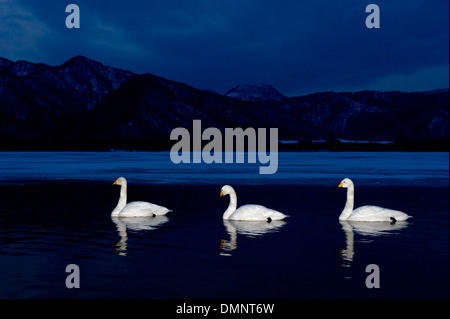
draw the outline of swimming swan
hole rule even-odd
[[[220,194],[220,197],[227,195],[230,195],[230,202],[229,206],[223,215],[223,219],[228,220],[262,221],[270,222],[273,220],[281,220],[289,216],[269,208],[263,207],[265,206],[251,204],[242,206],[237,209],[237,198],[236,193],[232,187],[228,185],[222,187]]]
[[[154,204],[146,202],[140,201],[131,202],[127,204],[127,180],[123,177],[119,177],[112,185],[120,185],[121,187],[120,197],[118,203],[118,204],[110,216],[117,217],[142,217],[164,215],[172,211],[164,207]]]
[[[400,211],[384,208],[377,206],[363,206],[353,210],[354,206],[354,184],[349,178],[345,178],[338,186],[340,188],[347,188],[347,200],[344,209],[339,217],[339,220],[360,221],[370,221],[368,222],[383,221],[391,222],[402,221],[406,220],[412,216],[410,216]]]

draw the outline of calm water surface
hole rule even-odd
[[[35,153],[7,152],[0,155],[0,298],[449,298],[449,156],[445,153],[280,153],[277,174],[259,175],[259,164],[172,164],[168,152],[54,153],[39,152]],[[351,177],[356,184],[355,205],[374,204],[404,211],[414,217],[409,223],[340,223],[338,217],[345,203],[346,192],[335,188],[344,177]],[[238,204],[258,203],[291,215],[286,221],[267,223],[222,221],[222,215],[228,205],[229,197],[219,198],[220,187],[225,184],[233,184],[238,196]],[[129,200],[145,200],[171,208],[174,212],[164,217],[141,219],[112,219],[110,215],[118,201],[119,189],[110,185],[119,175],[128,178]],[[66,289],[67,264],[77,264],[80,269],[80,289]],[[380,270],[380,289],[368,289],[365,284],[368,264],[377,264]]]

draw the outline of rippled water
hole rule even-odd
[[[170,159],[169,152],[6,152],[0,152],[0,184],[15,183],[23,180],[40,182],[74,180],[108,182],[120,175],[139,184],[200,184],[241,183],[244,179],[246,184],[263,184],[333,185],[344,176],[352,178],[360,185],[368,184],[391,185],[427,185],[448,187],[448,169],[449,157],[448,153],[356,152],[303,152],[284,152],[278,154],[278,167],[275,174],[259,175],[259,168],[268,164],[248,163],[247,156],[243,154],[235,155],[244,161],[244,163],[221,163],[206,164],[202,163],[174,164]]]
[[[168,153],[0,153],[0,298],[443,298],[449,297],[448,259],[449,247],[448,153],[280,153],[278,172],[271,176],[258,175],[259,164],[190,164],[176,165],[170,162]],[[376,204],[404,211],[415,217],[409,222],[393,224],[379,223],[339,223],[338,217],[345,203],[345,191],[334,187],[345,177],[353,178],[356,186],[356,205]],[[222,184],[233,184],[238,195],[238,204],[259,203],[290,215],[284,222],[258,223],[223,221],[222,215],[230,199],[218,197]],[[119,189],[110,185],[120,175],[129,179],[129,200],[146,200],[171,208],[174,212],[166,216],[146,219],[112,219],[110,214],[117,202]],[[80,267],[80,289],[67,289],[65,283],[68,274],[64,270],[69,263]],[[377,264],[380,270],[380,288],[368,289],[365,284],[368,264]]]

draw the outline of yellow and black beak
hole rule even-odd
[[[224,195],[223,196],[223,191],[221,190],[219,197],[223,197]]]
[[[336,187],[341,188],[342,188],[343,184],[343,182],[342,182]]]
[[[118,180],[117,180],[111,185],[117,185]]]

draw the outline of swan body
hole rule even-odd
[[[165,207],[150,203],[141,201],[138,201],[127,203],[127,182],[124,177],[120,177],[112,184],[121,186],[120,198],[116,207],[112,212],[111,216],[116,217],[149,217],[164,215],[172,211]]]
[[[377,206],[372,206],[368,205],[360,207],[354,210],[354,184],[349,178],[345,178],[338,186],[340,188],[347,188],[347,200],[344,209],[339,217],[339,220],[358,221],[376,222],[379,221],[393,222],[406,220],[412,216],[410,216],[400,211],[396,210],[389,209]]]
[[[231,196],[230,197],[230,202],[229,206],[223,215],[223,220],[233,220],[256,221],[265,221],[270,222],[273,220],[281,220],[289,216],[275,210],[265,207],[261,205],[250,204],[241,206],[242,207],[237,208],[237,197],[236,193],[232,187],[228,185],[224,185],[221,190],[220,197],[227,195]]]

